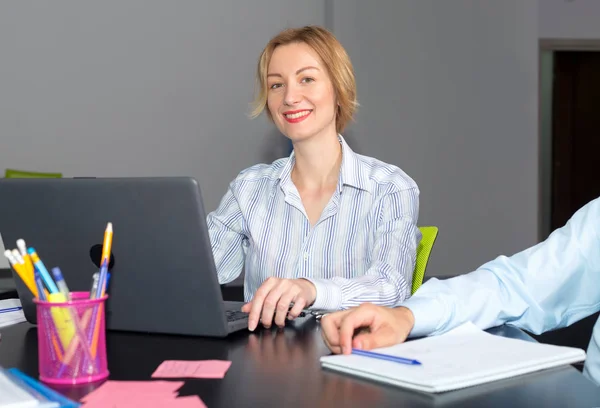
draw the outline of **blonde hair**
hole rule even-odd
[[[258,92],[253,103],[253,107],[250,117],[258,117],[265,110],[269,120],[273,120],[267,106],[268,85],[267,81],[268,67],[275,49],[279,46],[294,43],[304,43],[311,47],[319,56],[329,75],[334,89],[338,105],[336,116],[336,129],[338,133],[342,132],[348,123],[353,117],[358,105],[356,98],[356,85],[353,67],[347,52],[331,32],[319,26],[307,26],[299,28],[286,29],[271,39],[262,52],[259,58],[257,70],[257,80]]]

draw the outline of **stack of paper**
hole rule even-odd
[[[177,391],[184,383],[180,381],[175,382],[163,381],[107,381],[101,386],[87,395],[81,400],[83,403],[83,408],[155,408],[169,407],[176,408],[207,408],[198,396],[194,396],[178,397]]]
[[[24,314],[22,310],[21,303],[19,299],[8,299],[4,300],[0,300],[0,328],[3,327],[12,325],[26,321]]]
[[[321,363],[323,367],[357,376],[398,386],[428,392],[444,392],[516,376],[557,366],[583,361],[586,357],[585,351],[581,349],[543,344],[493,335],[479,329],[471,323],[467,323],[442,335],[424,338],[389,347],[372,350],[375,352],[419,361],[422,365],[410,365],[353,354],[321,357]]]

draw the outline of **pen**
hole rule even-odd
[[[102,249],[101,266],[98,286],[95,297],[97,298],[105,296],[107,286],[108,272],[108,268],[110,260],[113,234],[113,227],[111,222],[108,222],[105,231],[103,245]],[[94,310],[92,329],[93,329],[92,336],[92,354],[94,358],[96,357],[99,335],[100,323],[99,325],[100,319],[104,318],[103,314],[104,312],[104,304],[100,304],[98,308]]]
[[[48,288],[49,292],[54,293],[58,293],[59,291],[55,283],[52,279],[45,266],[39,257],[34,248],[31,247],[27,250],[35,267],[39,272],[42,279]]]
[[[7,313],[22,310],[22,307],[11,307],[13,308],[1,309],[0,310],[0,314],[5,313]]]
[[[39,300],[46,301],[47,299],[46,292],[45,294],[43,283],[40,275],[38,270],[34,270],[34,280],[37,287],[37,291],[39,295],[38,298]]]
[[[60,291],[64,295],[67,300],[71,300],[70,293],[66,283],[62,275],[60,268],[56,267],[52,269],[52,273],[56,282],[57,285]]]
[[[105,230],[104,239],[102,250],[101,263],[99,283],[95,298],[98,298],[105,295],[106,287],[106,282],[111,251],[112,243],[113,229],[112,224],[113,223],[109,222]]]
[[[352,354],[368,357],[389,361],[403,364],[412,365],[421,365],[421,363],[417,360],[400,357],[389,355],[368,351],[356,349],[352,348]]]
[[[94,298],[98,287],[99,277],[99,273],[97,272],[93,274],[93,282],[92,286],[90,290],[90,298]]]

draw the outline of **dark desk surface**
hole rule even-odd
[[[164,359],[230,359],[233,363],[223,380],[187,380],[179,395],[199,395],[209,408],[224,407],[267,407],[271,406],[302,407],[314,406],[325,407],[382,407],[391,406],[414,407],[543,407],[589,407],[600,406],[600,389],[573,367],[567,366],[457,391],[436,395],[424,394],[367,381],[325,370],[320,367],[319,357],[329,353],[321,339],[319,325],[310,317],[291,325],[282,331],[261,329],[255,334],[240,332],[224,340],[188,337],[111,332],[107,334],[108,360],[111,380],[149,380],[151,374]],[[37,331],[34,326],[24,323],[0,330],[0,365],[7,368],[16,367],[37,378]],[[490,330],[494,334],[531,339],[521,331],[507,326]],[[92,389],[88,388],[62,391],[75,399]]]

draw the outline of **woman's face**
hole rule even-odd
[[[268,89],[267,105],[275,124],[280,131],[294,142],[305,140],[314,137],[324,136],[330,133],[336,136],[336,126],[335,121],[337,104],[334,89],[328,74],[320,59],[311,47],[304,43],[293,43],[287,45],[279,46],[275,49],[268,67],[267,85]]]

